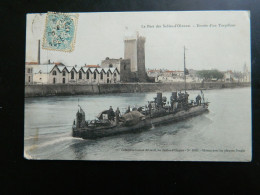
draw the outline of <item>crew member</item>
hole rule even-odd
[[[151,102],[148,102],[148,105],[150,117],[151,117],[151,113],[152,107]]]
[[[129,105],[125,113],[129,113],[130,111],[130,107]]]
[[[196,103],[197,105],[201,105],[201,97],[198,93],[198,96],[196,98]]]
[[[186,91],[185,93],[185,104],[188,104],[188,99],[189,95]]]
[[[120,123],[119,122],[120,111],[118,107],[117,108],[117,109],[115,113],[116,119],[116,124]]]
[[[111,105],[109,111],[109,117],[108,115],[109,120],[114,120],[115,115],[115,111],[114,113],[113,109]]]

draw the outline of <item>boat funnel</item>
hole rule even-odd
[[[162,106],[162,94],[163,93],[159,92],[158,91],[156,100],[157,106]]]
[[[177,100],[177,92],[172,92],[172,96],[171,99],[173,100]]]

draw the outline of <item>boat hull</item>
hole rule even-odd
[[[149,129],[153,126],[163,125],[183,120],[192,117],[199,115],[208,111],[208,107],[206,106],[196,106],[196,107],[189,108],[191,109],[185,111],[185,110],[180,111],[174,114],[170,114],[160,117],[153,118],[149,118],[149,117],[144,120],[140,121],[138,124],[131,126],[116,126],[97,129],[85,128],[79,128],[73,127],[72,130],[72,136],[75,137],[79,137],[85,139],[93,139],[110,136],[126,133],[136,133]]]

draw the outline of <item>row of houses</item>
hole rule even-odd
[[[180,71],[176,70],[176,71],[161,69],[159,70],[153,69],[147,71],[147,75],[150,77],[154,78],[155,82],[166,82],[164,83],[171,82],[183,82],[184,76],[184,71]],[[243,72],[237,72],[229,70],[227,71],[222,71],[223,75],[222,79],[211,78],[210,81],[214,82],[218,81],[225,82],[250,82],[251,80],[251,74],[246,66],[244,66],[244,68]],[[197,71],[192,69],[188,69],[189,73],[186,77],[186,82],[201,82],[204,80],[203,79],[198,77],[197,75]]]
[[[153,77],[155,78],[155,82],[183,82],[184,76],[184,71],[174,70],[176,71],[168,70],[160,69],[162,70],[149,70],[148,69],[147,74],[149,77]],[[201,79],[195,76],[195,74],[191,71],[189,75],[186,75],[186,82],[201,82]]]
[[[26,64],[26,71],[25,84],[66,84],[70,83],[71,84],[75,83],[82,84],[89,84],[116,83],[120,82],[120,74],[117,68],[101,68],[98,66],[91,66],[89,67],[85,66],[81,67],[73,66],[66,66],[60,63],[55,63],[51,64],[42,64],[44,65],[36,64]]]

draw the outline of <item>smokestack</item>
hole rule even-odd
[[[40,40],[38,40],[38,64],[40,64]]]

